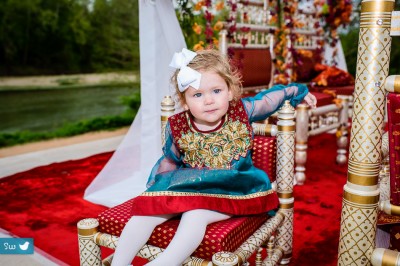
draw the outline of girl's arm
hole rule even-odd
[[[314,108],[316,104],[316,99],[313,95],[309,93],[307,86],[303,84],[292,83],[286,86],[282,85],[278,85],[274,86],[270,89],[259,93],[255,96],[242,99],[246,110],[249,116],[250,122],[252,122],[265,119],[277,111],[283,104],[285,100],[290,100],[291,105],[295,107],[304,99],[310,106]]]
[[[182,164],[181,155],[174,143],[173,140],[172,134],[169,123],[167,123],[165,131],[165,138],[166,142],[163,148],[163,155],[157,162],[154,166],[152,170],[146,186],[149,187],[154,183],[155,177],[156,175],[161,173],[171,171],[180,168]]]

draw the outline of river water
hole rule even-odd
[[[55,89],[20,91],[0,91],[0,133],[11,133],[21,131],[44,132],[56,129],[67,123],[71,123],[93,118],[114,115],[118,115],[123,113],[129,108],[122,104],[121,97],[131,95],[140,88],[128,87],[103,87],[99,88],[93,87],[89,88]]]

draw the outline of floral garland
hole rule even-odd
[[[235,33],[239,31],[245,33],[251,29],[245,27],[237,28],[236,20],[237,4],[238,0],[177,0],[178,5],[180,6],[179,17],[188,46],[194,50],[198,50],[218,47],[218,36],[220,31],[225,27],[227,30],[227,36],[230,40],[234,39]],[[295,17],[298,10],[298,0],[286,0],[280,1],[268,0],[271,14],[268,23],[277,25],[277,29],[272,32],[275,36],[275,42],[274,51],[275,57],[274,62],[275,66],[274,83],[279,84],[286,84],[291,81],[297,81],[297,76],[296,71],[291,70],[302,67],[302,59],[321,56],[324,41],[319,41],[317,50],[313,52],[306,50],[295,50],[293,44],[297,41],[302,41],[306,36],[294,32],[294,28],[301,28],[305,26],[303,21]],[[351,8],[352,8],[350,0],[314,0],[314,6],[316,6],[318,11],[316,16],[321,20],[312,25],[317,34],[324,35],[333,48],[338,40],[337,30],[340,25],[345,25],[350,22]],[[244,38],[239,41],[244,47],[247,43],[247,39]],[[246,12],[242,15],[244,23],[248,19]],[[247,1],[241,1],[242,4],[246,5]],[[289,40],[292,45],[288,45]]]
[[[179,13],[184,13],[189,15],[178,17],[181,25],[184,29],[185,37],[189,47],[196,51],[208,48],[218,47],[218,38],[219,32],[223,29],[224,25],[222,21],[226,21],[226,8],[223,0],[214,1],[208,0],[199,0],[197,1],[183,0],[176,1],[180,7]]]
[[[294,42],[294,36],[292,33],[295,24],[294,17],[295,12],[297,8],[297,0],[284,0],[278,2],[278,5],[276,5],[276,9],[275,16],[277,16],[277,29],[274,33],[275,37],[275,44],[274,48],[275,60],[275,65],[274,84],[288,84],[291,80],[295,80],[295,78],[291,72],[291,70],[293,67],[293,62],[290,56],[289,52],[294,52],[288,46],[288,41]]]
[[[339,40],[339,37],[337,31],[340,26],[346,27],[350,23],[352,11],[352,5],[351,0],[325,0],[327,1],[319,0],[315,0],[315,5],[321,7],[318,16],[322,18],[324,26],[325,38],[331,47],[335,48],[332,55],[332,64],[335,65],[338,63],[335,60],[337,54],[337,50],[336,45]]]
[[[194,51],[198,50],[218,47],[218,38],[219,33],[224,27],[227,31],[227,38],[233,41],[235,33],[239,31],[243,33],[250,31],[250,28],[246,27],[237,28],[236,20],[237,10],[237,1],[231,0],[224,1],[222,0],[213,0],[215,1],[207,0],[192,0],[190,5],[188,0],[179,0],[178,3],[180,6],[180,13],[190,13],[191,16],[181,17],[180,21],[181,25],[186,25],[189,19],[191,22],[191,29],[185,28],[190,33],[185,35],[189,47],[192,47]],[[247,43],[247,39],[243,38],[240,41],[244,47]],[[245,23],[248,19],[246,12],[243,15],[243,20]],[[191,6],[191,12],[187,12],[187,6]],[[241,3],[246,5],[246,1]],[[190,36],[192,32],[195,36]]]

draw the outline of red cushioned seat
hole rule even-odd
[[[242,76],[242,84],[245,89],[251,87],[256,87],[263,86],[267,88],[270,82],[271,78],[271,72],[272,66],[271,61],[271,57],[270,53],[268,49],[256,49],[234,48],[230,48],[231,63],[238,69]]]
[[[213,254],[220,251],[234,251],[258,228],[269,218],[267,214],[256,215],[241,217],[234,217],[230,219],[211,224],[207,228],[205,236],[202,242],[193,255],[200,258],[211,260]],[[100,232],[106,233],[117,236],[120,236],[123,228],[129,220],[132,206],[131,200],[100,213],[98,217]],[[176,232],[180,220],[176,218],[168,221],[156,227],[147,243],[161,248],[166,248]]]
[[[276,137],[255,136],[253,142],[252,157],[254,165],[258,168],[265,171],[269,177],[271,182],[276,180]]]
[[[312,93],[317,99],[317,107],[328,105],[333,103],[334,97],[330,94],[328,94],[320,92],[312,92]]]
[[[268,214],[260,214],[249,216],[237,217],[211,224],[207,228],[205,237],[200,245],[193,255],[200,258],[211,260],[213,254],[220,251],[234,251],[258,228],[268,219]],[[252,157],[255,166],[265,171],[273,182],[276,178],[276,137],[255,136],[253,144]],[[129,220],[131,216],[132,200],[126,202],[102,212],[98,215],[99,227],[100,232],[107,233],[119,237],[125,225]],[[161,248],[166,248],[173,237],[179,224],[179,217],[168,221],[156,227],[147,243]]]

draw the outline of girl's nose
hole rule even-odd
[[[204,101],[206,105],[208,105],[214,103],[214,99],[212,95],[206,94],[205,97]]]

